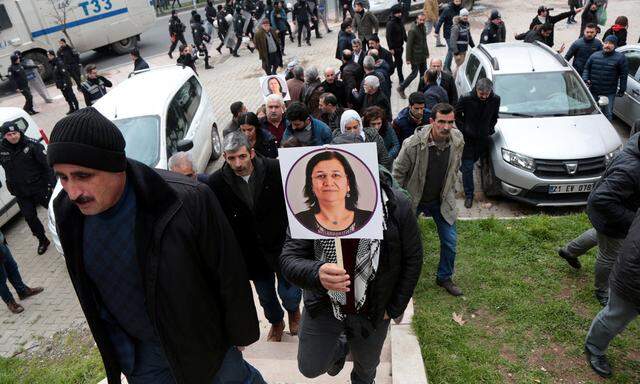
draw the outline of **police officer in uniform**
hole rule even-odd
[[[21,66],[20,56],[14,54],[10,56],[11,64],[8,70],[8,76],[12,86],[15,90],[23,95],[25,99],[25,103],[23,107],[24,111],[31,115],[39,113],[33,110],[33,98],[30,90],[26,73],[22,65]]]
[[[210,41],[210,35],[207,34],[202,24],[201,17],[196,11],[192,12],[196,12],[193,16],[191,20],[190,24],[192,31],[193,40],[198,52],[202,52],[204,55],[205,69],[210,69],[214,67],[209,64],[209,56],[207,48],[205,43]]]
[[[0,165],[4,168],[7,186],[10,193],[16,197],[19,208],[31,230],[33,234],[39,241],[37,252],[40,256],[45,253],[50,243],[45,234],[45,230],[37,215],[36,209],[38,205],[47,208],[55,180],[52,169],[48,165],[44,146],[35,140],[25,136],[14,122],[9,121],[0,126],[0,134],[2,138],[0,145]]]
[[[83,94],[85,101],[87,107],[90,106],[107,93],[106,87],[112,87],[112,83],[103,76],[99,76],[95,65],[91,64],[86,67],[86,80],[81,85],[81,91]]]
[[[48,56],[49,62],[53,69],[53,76],[56,86],[61,92],[69,106],[69,110],[67,114],[73,113],[79,109],[79,103],[74,93],[72,79],[61,57],[56,57],[56,53],[52,50],[48,50]]]

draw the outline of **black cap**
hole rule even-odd
[[[47,153],[48,162],[50,166],[57,164],[72,164],[94,169],[110,172],[121,172],[125,171],[127,164],[125,152],[125,139],[116,125],[92,107],[86,107],[58,121],[51,132]]]
[[[400,4],[396,4],[391,7],[391,14],[403,13],[401,12],[403,12],[402,6]]]
[[[0,128],[0,139],[2,139],[6,133],[11,132],[21,132],[19,128],[15,122],[4,122]]]
[[[492,9],[490,16],[490,20],[494,20],[502,18],[499,12],[499,11],[494,9],[493,11]]]

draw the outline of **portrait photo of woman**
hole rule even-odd
[[[288,90],[286,85],[286,81],[281,76],[277,75],[272,75],[270,76],[264,76],[260,78],[260,82],[263,95],[265,98],[270,95],[275,94],[281,96],[285,100],[291,99],[288,97]]]
[[[355,172],[346,157],[338,151],[332,150],[326,150],[313,155],[305,166],[305,180],[303,192],[307,209],[295,214],[296,219],[306,228],[320,235],[330,237],[339,237],[351,234],[365,226],[372,215],[372,211],[358,208],[358,200],[360,196]]]

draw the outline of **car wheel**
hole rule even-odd
[[[111,44],[112,49],[116,54],[121,55],[128,53],[136,46],[138,40],[136,36],[131,36],[133,37],[126,38],[118,41]]]
[[[485,156],[481,162],[481,183],[484,193],[486,197],[496,197],[500,195],[500,189],[497,178],[495,176],[492,163],[491,162],[490,156]]]
[[[222,152],[222,145],[219,134],[217,124],[214,123],[212,127],[211,135],[212,145],[211,160],[216,160],[221,156]]]

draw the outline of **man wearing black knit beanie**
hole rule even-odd
[[[201,383],[264,383],[260,373],[243,359],[239,347],[251,344],[259,338],[258,320],[242,256],[229,225],[213,192],[205,185],[170,172],[152,169],[134,160],[126,159],[124,137],[115,125],[90,106],[64,118],[55,125],[50,137],[48,159],[64,189],[54,201],[54,212],[69,274],[103,360],[109,384],[118,383],[123,372],[130,384]]]

